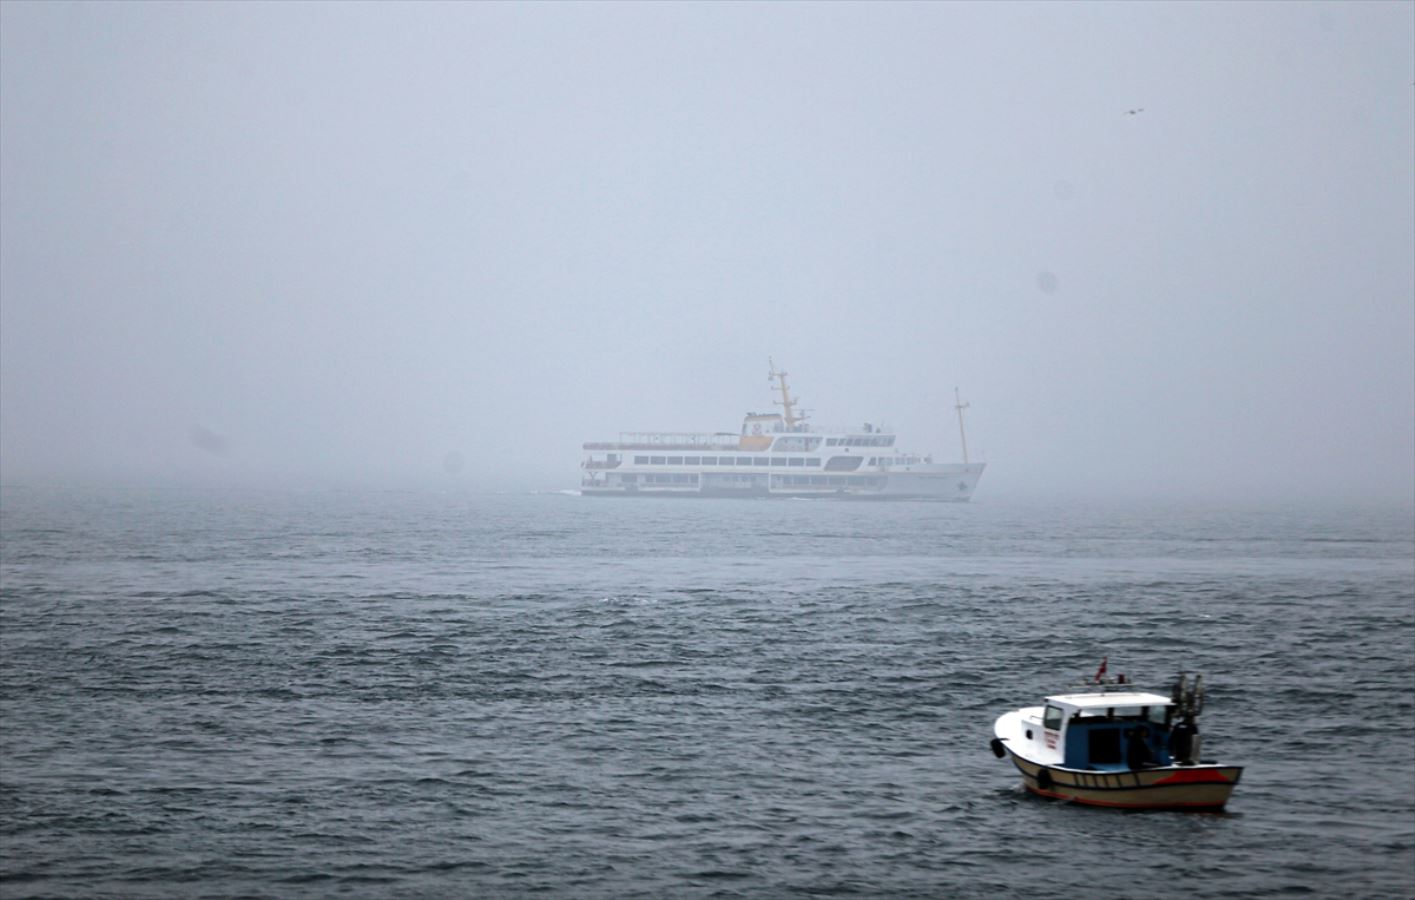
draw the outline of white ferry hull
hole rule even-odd
[[[909,467],[907,471],[869,471],[849,476],[813,475],[792,476],[766,472],[735,474],[729,480],[713,472],[691,472],[694,482],[666,484],[645,483],[641,478],[625,483],[621,474],[638,475],[634,472],[615,473],[622,477],[580,487],[582,496],[619,497],[766,498],[798,499],[809,498],[871,500],[923,500],[966,502],[971,498],[986,464],[928,464]]]

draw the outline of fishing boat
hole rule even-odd
[[[1180,673],[1168,696],[1138,689],[1122,675],[1113,680],[1105,678],[1106,661],[1088,684],[1074,692],[1045,697],[1044,705],[1018,709],[998,717],[990,747],[997,757],[1010,759],[1020,773],[1026,790],[1041,796],[1095,806],[1135,809],[1222,810],[1244,770],[1201,758],[1197,720],[1204,702],[1203,676]]]
[[[739,432],[621,432],[617,441],[584,442],[580,493],[587,497],[734,497],[969,500],[986,465],[969,461],[961,413],[969,406],[955,394],[963,462],[936,461],[933,455],[897,447],[895,433],[878,423],[815,429],[789,390],[786,373],[770,362],[769,381],[780,394],[780,413],[747,413]]]

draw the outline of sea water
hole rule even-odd
[[[633,499],[446,493],[71,490],[13,487],[0,492],[0,897],[693,897],[1082,895],[1100,897],[1415,896],[1415,528],[1410,511],[991,501],[983,494],[971,504]],[[1091,674],[1100,662],[1160,689],[1180,668],[1207,673],[1203,755],[1247,768],[1224,814],[1130,813],[1070,806],[1026,795],[1012,766],[990,754],[993,719]]]

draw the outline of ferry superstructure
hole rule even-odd
[[[791,395],[785,373],[771,364],[769,379],[780,395],[781,413],[747,413],[740,432],[690,433],[622,433],[618,441],[583,443],[581,495],[585,496],[768,497],[828,497],[848,499],[928,499],[963,502],[970,499],[986,464],[969,462],[961,412],[968,406],[955,396],[964,459],[963,463],[938,463],[929,455],[905,451],[896,446],[896,435],[881,427],[813,429]]]

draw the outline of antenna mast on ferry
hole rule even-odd
[[[787,381],[788,372],[776,370],[773,359],[769,356],[769,381],[775,382],[782,395],[782,400],[774,402],[783,407],[783,416],[787,430],[794,430],[796,425],[805,420],[804,414],[798,418],[793,409],[794,402],[790,396]]]
[[[962,402],[959,396],[959,389],[955,386],[955,408],[957,412],[959,423],[960,437],[962,445],[963,463],[968,464],[968,454],[966,440],[966,435],[964,429],[963,410],[969,407],[970,404]]]

